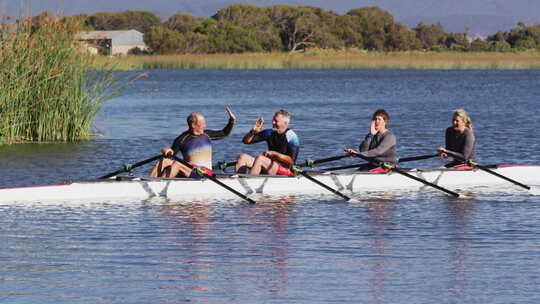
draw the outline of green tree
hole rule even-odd
[[[254,39],[256,39],[256,43],[260,45],[263,51],[268,51],[268,52],[281,50],[282,48],[278,29],[274,27],[270,18],[267,14],[265,8],[252,5],[236,4],[224,8],[220,10],[212,17],[219,22],[227,22],[250,32],[254,34]]]
[[[160,25],[150,28],[144,35],[144,41],[147,46],[151,49],[153,53],[160,54],[166,54],[183,53],[186,47],[186,41],[184,36],[178,32],[173,30],[170,30]]]
[[[510,44],[508,42],[504,41],[495,41],[490,44],[490,51],[499,52],[508,52],[512,50],[512,48]]]
[[[193,32],[189,32],[185,34],[186,40],[185,53],[196,54],[201,54],[208,53],[209,51],[209,45],[208,40],[206,36],[202,34]]]
[[[369,50],[381,51],[385,50],[387,32],[390,27],[394,25],[394,18],[390,13],[375,6],[367,7],[350,10],[347,14],[352,17],[355,30],[362,34],[363,48]]]
[[[320,25],[320,30],[316,32],[314,39],[315,46],[319,48],[326,49],[343,49],[345,46],[345,41],[346,40],[342,39],[343,33],[341,27],[341,16],[331,11],[327,12],[321,9],[317,8],[313,8],[313,13],[318,16]]]
[[[144,33],[150,29],[153,26],[160,24],[160,18],[148,11],[126,11],[124,12],[115,13],[103,12],[99,12],[88,16],[85,22],[86,25],[96,30],[129,30],[134,29]]]
[[[346,48],[354,48],[363,49],[364,47],[363,41],[363,37],[361,33],[357,28],[355,22],[356,17],[349,15],[344,15],[339,18],[337,22],[336,29],[336,34],[343,43]]]
[[[387,25],[386,32],[387,30],[384,48],[385,51],[395,51],[416,50],[421,48],[421,43],[416,37],[415,33],[409,29],[405,24],[395,23],[388,26]]]
[[[528,26],[522,23],[518,23],[518,27],[511,30],[506,36],[506,41],[514,48],[521,50],[534,49],[538,49],[540,46],[540,25]]]
[[[486,40],[479,38],[477,38],[473,40],[470,45],[470,51],[477,52],[485,52],[490,50],[490,45]]]
[[[275,31],[270,18],[266,13],[265,8],[253,5],[239,4],[228,6],[219,10],[212,18],[220,22],[226,21],[236,26],[246,29],[259,30],[265,32],[271,32]]]
[[[420,23],[417,27],[413,29],[416,33],[416,37],[421,41],[422,48],[426,50],[441,50],[445,48],[445,45],[447,34],[440,25],[431,24],[431,25]]]
[[[285,51],[294,51],[306,49],[311,46],[315,46],[317,37],[321,34],[321,28],[320,19],[313,8],[309,7],[299,7],[283,5],[276,5],[267,8],[267,12],[275,27],[279,30],[279,34]]]
[[[199,26],[204,22],[204,18],[197,17],[191,16],[193,15],[177,13],[169,17],[163,24],[167,29],[177,31],[184,35],[195,30]]]
[[[258,41],[255,32],[243,29],[227,21],[219,22],[214,19],[206,19],[203,23],[196,31],[196,32],[205,36],[208,43],[208,52],[213,53],[233,53],[256,52],[260,52],[263,50],[261,45]]]
[[[449,33],[446,38],[445,43],[446,48],[450,50],[457,51],[468,51],[470,48],[470,44],[465,33]]]

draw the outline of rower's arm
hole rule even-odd
[[[265,140],[269,137],[272,132],[272,129],[267,129],[260,131],[255,130],[257,129],[252,129],[243,137],[242,142],[245,144],[252,144],[264,141]]]
[[[245,144],[249,144],[253,143],[253,140],[257,134],[257,132],[252,129],[247,133],[245,135],[242,140],[243,143]]]
[[[230,118],[227,125],[221,130],[205,130],[205,132],[209,137],[212,140],[218,140],[222,139],[226,137],[230,134],[234,127],[236,120],[237,119]]]
[[[268,157],[279,162],[286,164],[290,166],[294,164],[293,158],[291,156],[277,152],[278,151],[268,151],[264,153],[267,154],[267,158]]]
[[[396,137],[392,134],[388,134],[390,135],[384,136],[384,137],[377,147],[373,149],[365,151],[361,151],[360,154],[366,157],[372,158],[381,156],[390,149],[394,146],[396,145]]]
[[[359,151],[362,152],[366,151],[368,150],[372,140],[373,140],[374,134],[373,136],[370,132],[361,143],[359,146]]]
[[[475,140],[474,135],[472,131],[470,131],[467,136],[465,140],[463,151],[464,157],[465,159],[469,160],[473,157],[474,153],[474,144]]]

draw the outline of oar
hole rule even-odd
[[[223,171],[227,168],[231,166],[232,166],[236,165],[236,161],[231,161],[233,162],[219,162],[215,165],[212,166],[213,171],[214,170],[218,170],[218,169]]]
[[[134,164],[125,164],[123,168],[105,175],[101,177],[98,178],[100,179],[106,179],[117,175],[126,172],[130,172],[131,170],[146,164],[154,161],[162,157],[164,155],[161,154],[154,156],[145,160],[138,162]]]
[[[207,178],[217,184],[221,186],[231,192],[242,198],[250,203],[255,204],[255,201],[249,198],[243,194],[230,187],[226,185],[220,181],[214,176],[209,175],[205,172],[199,168],[197,168],[192,165],[188,162],[182,159],[181,159],[174,155],[170,156],[175,160],[181,163],[191,169],[194,170],[200,175]]]
[[[402,170],[395,167],[389,166],[391,167],[385,167],[383,164],[383,168],[388,169],[389,169],[393,172],[396,172],[402,175],[420,182],[424,184],[432,187],[451,195],[455,197],[459,197],[461,195],[460,194],[439,186],[433,183],[429,182],[425,180],[412,175]]]
[[[457,193],[447,189],[439,186],[433,183],[429,182],[425,180],[412,175],[408,173],[403,170],[399,169],[394,166],[387,163],[382,163],[373,161],[368,158],[363,156],[359,154],[355,154],[359,157],[367,161],[371,164],[375,166],[379,166],[383,168],[384,169],[390,170],[397,173],[427,185],[451,195],[455,197],[461,196]]]
[[[428,154],[430,155],[425,155],[410,157],[402,158],[398,158],[397,160],[399,163],[406,162],[414,161],[419,160],[429,159],[430,158],[437,157],[440,155],[438,154]]]
[[[311,167],[314,165],[328,162],[338,160],[349,157],[349,154],[344,154],[346,155],[343,155],[331,157],[315,160],[306,160],[305,162],[297,164],[297,166],[302,167]]]
[[[299,167],[306,167],[327,162],[338,160],[345,158],[350,156],[348,154],[332,157],[315,160],[307,160],[302,163],[296,165]],[[232,166],[236,165],[236,161],[231,161],[233,162],[219,162],[211,168],[214,170],[221,169],[219,170],[224,170],[229,167]]]
[[[412,161],[427,159],[439,156],[438,154],[431,154],[429,155],[424,155],[411,157],[405,158],[399,158],[397,159],[400,163]],[[356,168],[367,165],[366,163],[362,163],[360,164],[355,164],[337,167],[329,168],[324,168],[325,171],[334,171],[347,169]]]
[[[296,173],[300,174],[309,180],[332,192],[333,193],[343,198],[348,201],[352,199],[349,197],[337,190],[325,184],[314,178],[299,168],[294,166],[293,171]]]
[[[470,166],[478,168],[486,172],[517,185],[526,189],[530,191],[531,187],[523,184],[517,181],[502,175],[489,169],[488,167],[480,165],[479,164],[475,162],[470,160],[466,160],[462,157],[451,151],[445,150],[444,153],[445,153],[460,161],[461,161]]]

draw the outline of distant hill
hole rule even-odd
[[[61,12],[66,15],[82,13],[93,13],[101,11],[149,10],[164,19],[177,12],[188,13],[197,16],[207,17],[213,15],[221,8],[236,3],[246,3],[261,6],[267,6],[277,4],[283,4],[320,7],[326,10],[332,10],[342,14],[351,9],[367,6],[378,6],[387,10],[399,21],[413,28],[420,22],[429,23],[440,23],[447,32],[464,32],[467,25],[470,35],[478,34],[483,35],[492,34],[500,30],[507,30],[516,26],[517,22],[521,21],[528,25],[540,23],[540,0],[383,0],[335,0],[331,1],[313,0],[204,0],[200,1],[186,0],[159,0],[145,1],[121,0],[0,0],[0,12],[16,15],[21,12],[36,14],[44,10],[55,12]]]

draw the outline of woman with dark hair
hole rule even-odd
[[[387,128],[388,122],[390,118],[388,113],[383,109],[378,109],[372,116],[370,131],[363,140],[359,147],[360,152],[358,152],[353,149],[345,149],[344,151],[348,153],[353,157],[357,157],[361,156],[364,158],[378,162],[383,162],[396,163],[397,159],[397,140],[395,135]],[[359,168],[360,170],[369,171],[379,171],[378,167],[370,164]]]
[[[452,126],[446,129],[445,138],[446,146],[445,148],[441,147],[437,148],[437,152],[443,157],[448,157],[448,151],[466,160],[473,160],[476,158],[475,145],[475,139],[472,121],[468,113],[462,109],[458,109],[453,112],[452,121]],[[457,159],[452,160],[444,166],[451,169],[451,167],[458,168],[468,168],[468,166],[464,165],[464,162]]]

